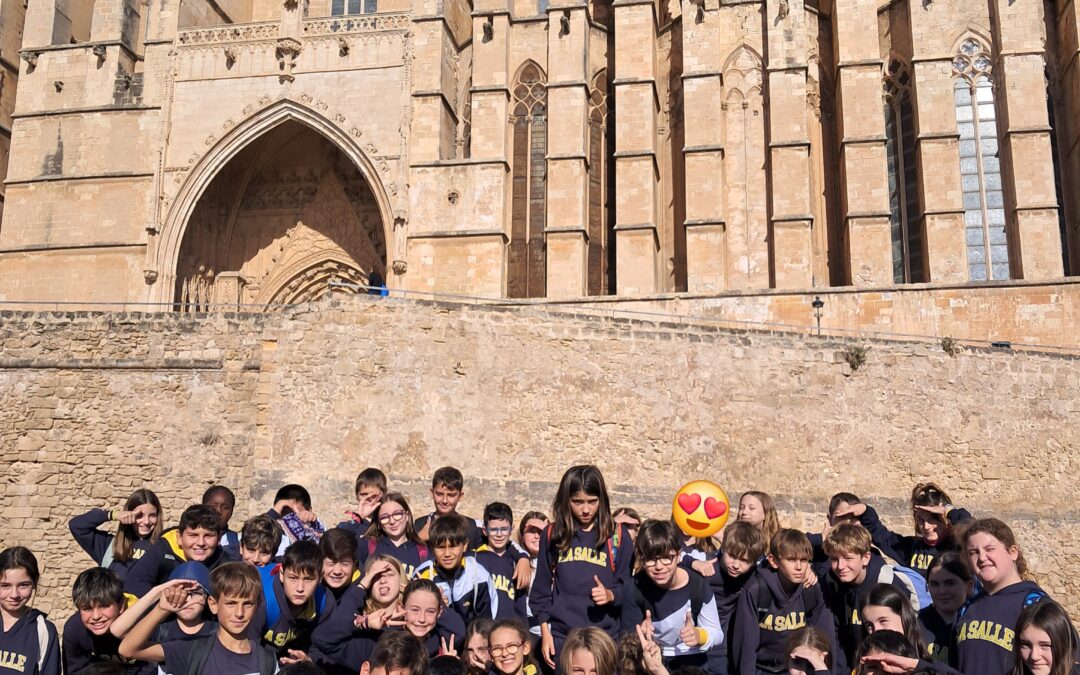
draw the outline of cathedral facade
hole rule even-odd
[[[0,238],[0,300],[175,303],[180,309],[296,303],[364,285],[498,298],[646,297],[654,294],[951,284],[1060,279],[1080,271],[1080,18],[1071,0],[31,0],[1,0],[0,22],[0,160],[6,171]]]

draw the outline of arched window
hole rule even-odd
[[[973,37],[963,41],[953,61],[955,106],[960,142],[960,153],[965,229],[969,276],[972,281],[1010,278],[1009,252],[1008,247],[992,74],[992,60],[987,46]]]
[[[590,90],[589,109],[589,171],[588,256],[587,291],[589,295],[607,294],[609,290],[607,267],[608,225],[608,177],[609,166],[607,148],[608,98],[606,70],[601,70],[594,76]]]
[[[893,276],[894,283],[924,282],[923,243],[918,186],[913,107],[910,70],[898,60],[889,63],[884,82],[884,108],[888,170]]]
[[[547,98],[546,76],[537,64],[528,61],[520,70],[513,91],[513,110],[511,118],[513,129],[512,205],[508,269],[507,293],[509,297],[543,297],[546,292],[546,254],[545,249],[547,146],[546,104]]]

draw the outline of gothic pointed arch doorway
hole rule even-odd
[[[332,293],[363,293],[356,287],[386,279],[387,245],[380,207],[364,174],[337,145],[307,125],[292,119],[270,128],[238,152],[217,173],[196,202],[187,221],[176,265],[174,300],[181,311],[200,311],[210,306],[291,304],[316,300]]]

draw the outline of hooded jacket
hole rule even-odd
[[[1005,675],[1011,672],[1014,663],[1013,652],[1014,630],[1021,611],[1027,606],[1048,596],[1035,582],[1022,581],[1003,588],[992,594],[981,592],[973,597],[960,611],[956,624],[956,639],[957,667],[961,672],[976,675]]]
[[[167,581],[173,570],[188,559],[180,545],[178,528],[173,527],[163,532],[159,539],[130,569],[124,581],[124,594],[137,598],[141,597],[154,587]],[[230,560],[221,547],[217,546],[208,558],[202,562],[210,571]]]

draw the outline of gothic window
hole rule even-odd
[[[590,90],[589,107],[589,141],[588,254],[587,291],[590,296],[610,293],[607,273],[608,211],[609,207],[607,203],[608,184],[607,175],[610,168],[607,158],[607,134],[608,112],[607,77],[606,70],[602,70],[594,76]]]
[[[507,292],[509,297],[543,297],[546,292],[546,255],[544,234],[546,219],[547,126],[546,117],[547,89],[545,75],[536,63],[528,62],[521,69],[514,85],[511,121],[513,128],[512,210],[509,250]]]
[[[893,272],[894,283],[924,282],[923,263],[923,249],[915,151],[914,119],[910,72],[904,64],[894,60],[889,64],[884,83],[885,102],[884,107],[888,171]]]
[[[955,108],[960,141],[960,154],[965,230],[969,277],[972,281],[1009,279],[1010,272],[994,93],[992,81],[992,61],[988,48],[975,38],[969,38],[963,41],[953,61]]]
[[[331,16],[353,15],[371,13],[376,13],[378,10],[378,0],[332,0],[331,7]]]

